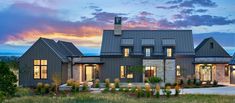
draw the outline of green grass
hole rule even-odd
[[[80,102],[85,103],[235,103],[235,96],[217,95],[182,95],[178,97],[172,96],[169,98],[164,97],[156,98],[153,97],[149,98],[144,97],[140,98],[133,97],[126,94],[120,93],[112,94],[114,93],[103,93],[99,94],[83,93],[79,93],[73,95],[62,97],[39,96],[30,96],[16,97],[9,99],[5,100],[4,103],[49,103],[82,103]]]

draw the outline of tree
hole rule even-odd
[[[11,71],[10,70],[9,66],[5,63],[4,62],[0,62],[0,92],[4,93],[2,94],[6,96],[11,96],[15,94],[16,90],[16,85],[15,83],[17,82],[17,78],[15,74],[14,76],[14,73]]]

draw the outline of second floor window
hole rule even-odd
[[[172,57],[172,48],[167,48],[167,57]]]
[[[146,57],[150,57],[151,53],[151,49],[149,48],[145,48],[145,55]]]
[[[128,57],[130,53],[130,49],[128,48],[124,48],[124,57]]]

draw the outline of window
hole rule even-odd
[[[227,65],[225,67],[224,74],[225,72],[225,76],[229,76],[229,69]]]
[[[210,48],[213,49],[214,48],[214,44],[212,43],[210,43]]]
[[[167,48],[167,57],[172,57],[172,48]]]
[[[125,68],[126,67],[122,66],[120,68],[120,78],[125,78]]]
[[[179,69],[181,69],[179,65],[177,65],[176,68],[176,74],[177,76],[181,76],[181,70]]]
[[[34,60],[34,79],[47,79],[47,60]]]
[[[145,48],[145,55],[146,57],[150,57],[151,53],[151,49],[149,48]]]
[[[128,57],[129,55],[130,49],[128,48],[124,48],[124,57]]]
[[[156,75],[156,67],[154,66],[148,66],[146,67],[145,68],[145,76],[146,78],[151,77],[157,76]]]
[[[128,71],[128,66],[120,66],[120,78],[128,78],[129,79],[134,77],[134,74]]]

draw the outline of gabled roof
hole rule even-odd
[[[51,39],[43,38],[40,37],[39,40],[43,40],[42,41],[46,43],[44,44],[48,44],[46,45],[50,47],[48,48],[52,48],[51,49],[63,62],[67,62],[68,60],[67,61],[67,56],[64,54],[66,53],[65,50],[64,50],[60,47],[59,46],[55,41]]]
[[[235,65],[235,52],[230,62],[228,63],[231,65]]]
[[[137,54],[142,55],[142,40],[147,40],[149,39],[154,40],[154,46],[153,44],[154,50],[153,56],[154,55],[163,55],[163,51],[162,46],[163,48],[162,40],[169,39],[175,41],[175,53],[179,55],[195,55],[193,43],[192,31],[190,30],[122,30],[122,34],[119,36],[114,35],[114,30],[104,30],[103,33],[102,45],[101,50],[101,56],[104,55],[122,55],[121,48],[122,47],[121,42],[124,39],[133,39],[133,54]]]
[[[50,48],[51,51],[60,59],[61,59],[62,62],[68,62],[68,56],[82,56],[82,54],[72,43],[63,41],[58,41],[57,44],[54,40],[40,37],[35,43],[37,42],[41,42]],[[24,55],[25,54],[29,51],[29,50],[27,51],[26,52],[26,53],[24,53],[19,59],[19,61],[21,57],[22,58]],[[30,49],[33,47],[31,45]]]
[[[57,44],[64,50],[65,50],[67,56],[82,56],[84,55],[80,52],[81,51],[77,49],[73,44],[74,43],[62,41],[58,41]]]
[[[225,50],[214,38],[210,37],[205,39],[195,48],[195,53],[197,57],[231,57]],[[210,46],[212,42],[213,48],[210,47]]]

